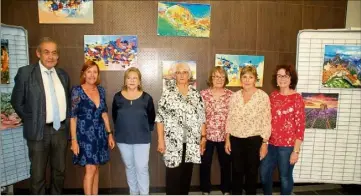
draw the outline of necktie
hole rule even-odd
[[[56,131],[57,130],[60,128],[60,116],[58,103],[56,95],[55,88],[52,76],[50,75],[54,72],[51,70],[47,70],[46,72],[48,76],[49,86],[49,90],[51,98],[51,100],[53,111],[53,127]]]

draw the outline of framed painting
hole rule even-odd
[[[158,2],[158,21],[157,34],[161,36],[179,36],[202,37],[210,37],[210,30],[211,20],[210,18],[211,8],[210,4],[196,4],[188,3],[166,2]]]
[[[93,13],[93,0],[38,0],[39,23],[44,24],[94,24]]]

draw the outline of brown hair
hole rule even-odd
[[[95,84],[97,85],[100,84],[100,71],[99,67],[96,62],[95,62],[91,60],[87,60],[83,65],[80,76],[80,84],[84,84],[85,82],[85,78],[84,76],[86,71],[90,68],[94,66],[96,66],[98,71],[98,73],[97,80]]]
[[[275,88],[279,89],[279,87],[277,85],[277,73],[280,69],[284,69],[287,75],[290,76],[291,81],[290,82],[290,88],[294,90],[295,90],[296,87],[298,82],[298,78],[297,73],[294,68],[294,66],[290,65],[278,65],[275,70],[273,75],[272,76],[272,84]]]
[[[141,81],[142,77],[141,73],[139,69],[135,67],[130,67],[132,68],[127,69],[124,74],[124,86],[123,84],[122,90],[127,90],[126,81],[126,80],[128,77],[130,73],[131,72],[135,72],[138,76],[140,83],[140,85],[138,85],[138,90],[141,91],[142,91],[142,84],[141,86],[142,80]]]
[[[217,72],[224,75],[225,77],[225,83],[224,81],[223,87],[225,87],[229,82],[228,75],[227,73],[225,69],[224,71],[224,68],[220,66],[216,66],[215,68],[214,66],[210,72],[207,82],[207,84],[209,87],[213,87],[213,75]]]
[[[240,78],[247,73],[251,73],[256,79],[256,81],[260,80],[258,78],[257,69],[253,66],[244,66],[246,67],[240,68],[241,69],[240,72]]]

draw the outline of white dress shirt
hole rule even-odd
[[[50,71],[53,71],[51,75],[55,86],[55,90],[56,96],[58,103],[60,115],[60,121],[64,121],[66,117],[66,100],[65,91],[56,71],[55,68],[51,68]],[[48,74],[45,72],[48,70],[39,60],[40,69],[44,87],[45,92],[46,104],[46,123],[52,123],[53,121],[53,109],[50,91],[49,87],[49,83]]]

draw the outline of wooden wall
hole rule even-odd
[[[209,70],[214,66],[216,53],[231,54],[265,55],[264,83],[262,89],[268,93],[272,92],[271,74],[277,64],[284,63],[295,64],[297,37],[298,31],[304,29],[345,28],[347,0],[324,1],[318,0],[225,1],[190,1],[197,2],[210,3],[212,7],[211,16],[211,38],[173,37],[163,37],[157,36],[157,1],[131,1],[115,0],[111,1],[99,0],[94,0],[94,24],[89,25],[73,24],[38,24],[37,0],[3,0],[1,7],[1,23],[21,26],[28,30],[30,59],[31,63],[37,62],[35,52],[38,41],[41,37],[48,36],[58,41],[60,50],[60,59],[59,66],[68,72],[74,85],[79,83],[79,76],[83,58],[83,36],[93,34],[118,35],[138,35],[139,43],[139,62],[143,77],[144,89],[152,95],[156,105],[162,93],[161,66],[161,60],[195,60],[197,64],[197,80],[199,90],[206,88],[206,81]],[[101,167],[100,179],[100,188],[120,188],[127,187],[124,166],[120,159],[119,151],[115,149],[111,154],[111,162]],[[165,167],[160,155],[156,151],[156,135],[154,131],[150,155],[150,171],[151,187],[165,187]],[[107,89],[107,102],[110,106],[114,94],[120,89],[123,83],[123,72],[101,72],[102,85]],[[67,156],[67,164],[65,188],[82,188],[83,168],[73,165],[70,149]],[[199,169],[197,165],[194,170],[192,184],[199,185]],[[219,172],[213,172],[211,181],[215,184],[220,184]],[[219,171],[218,161],[214,157],[212,171]],[[16,187],[27,187],[28,181],[17,183]]]

